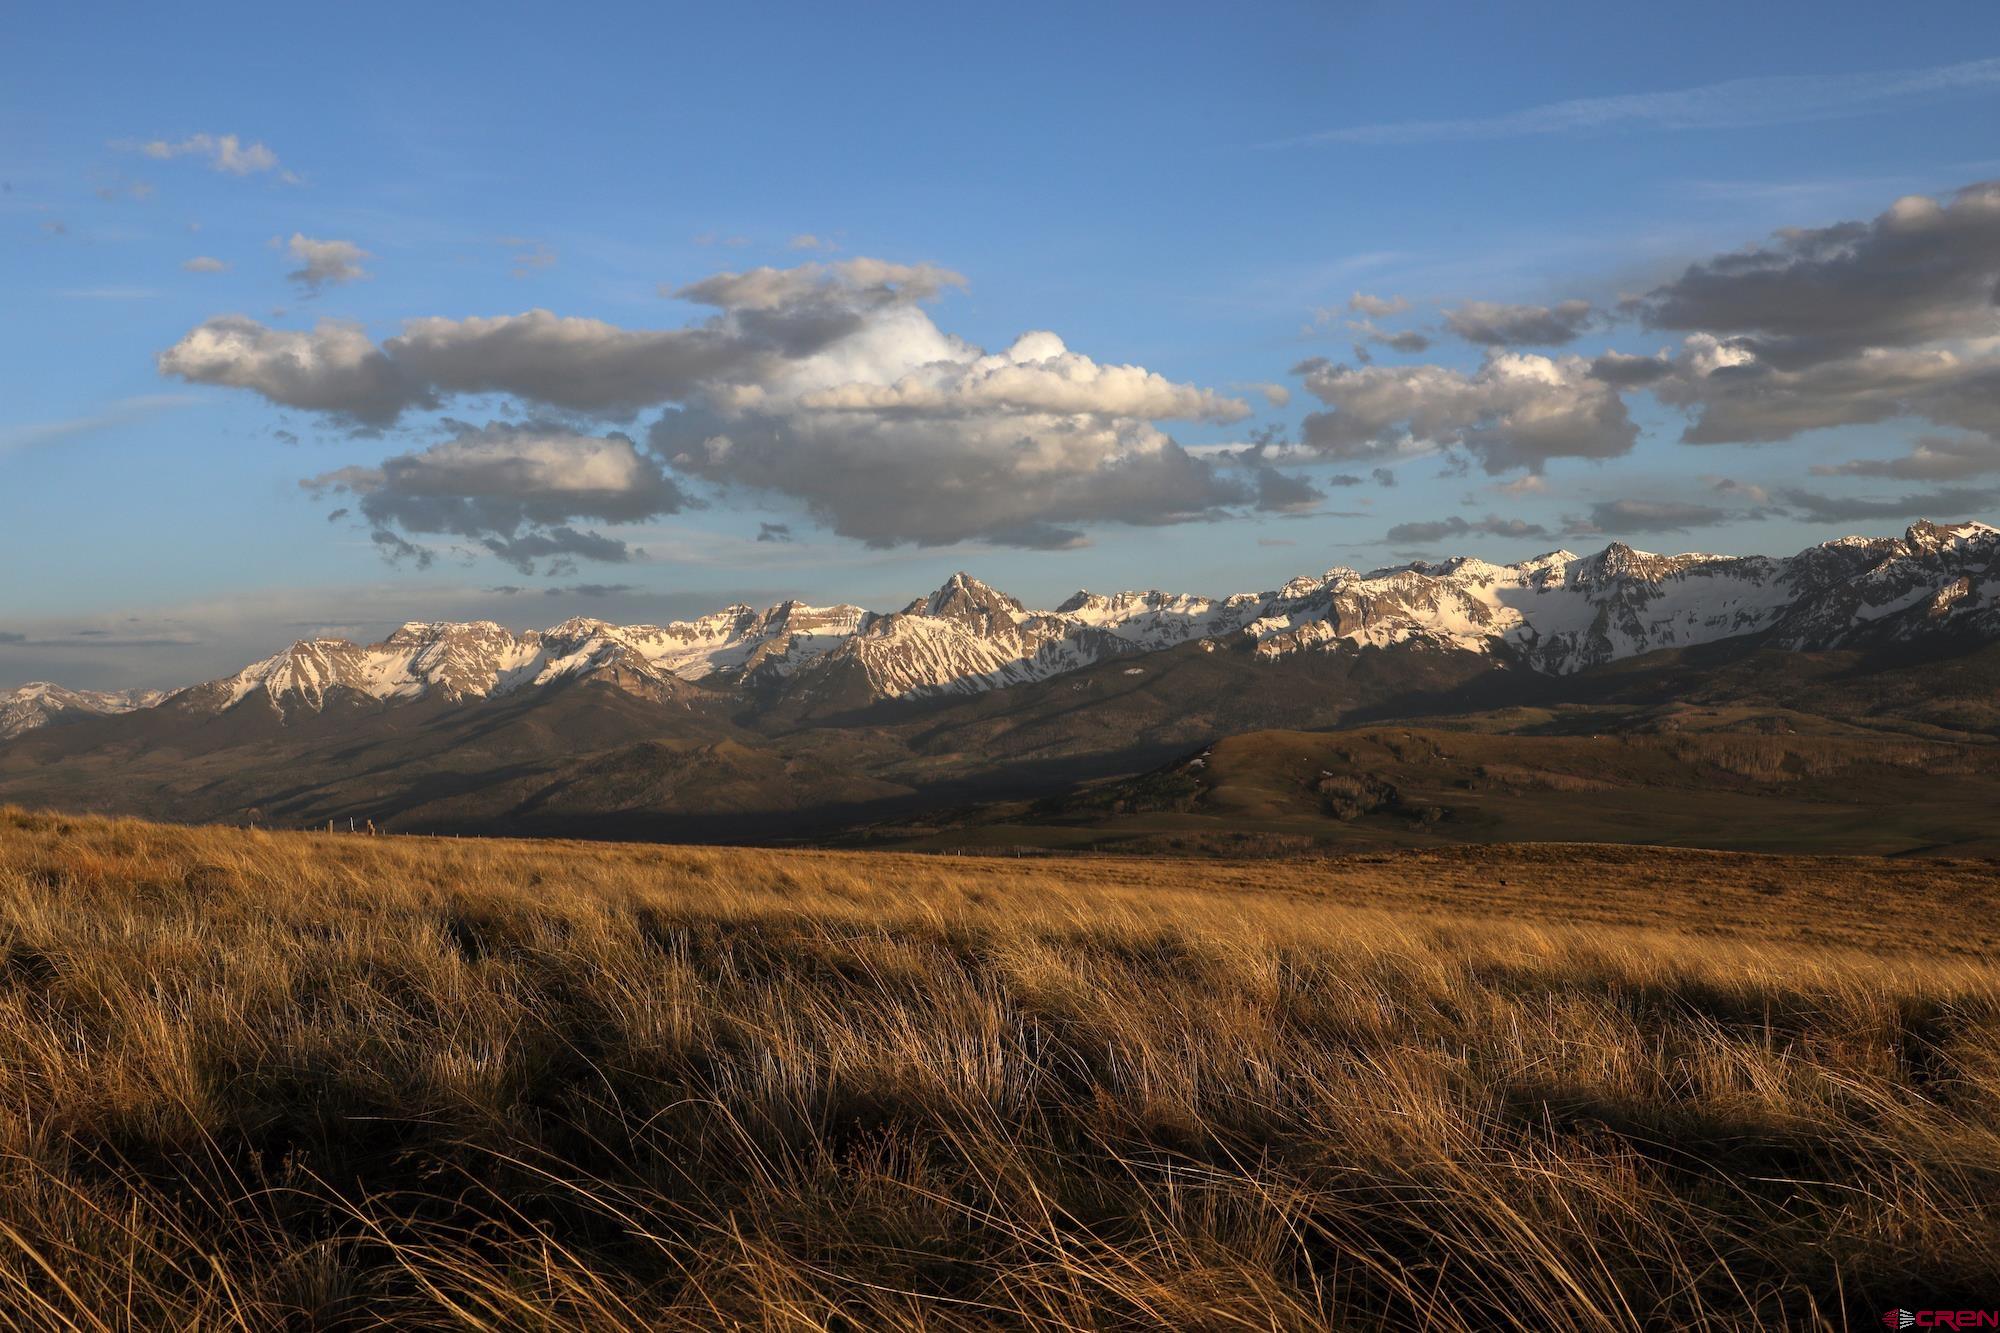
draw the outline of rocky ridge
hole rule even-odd
[[[99,716],[129,712],[157,704],[166,696],[160,690],[99,691],[70,689],[47,682],[32,682],[10,690],[0,690],[0,739],[12,737],[60,721],[82,716]]]
[[[519,634],[495,623],[407,623],[376,645],[326,638],[304,640],[231,676],[155,698],[31,686],[0,696],[0,736],[55,718],[160,706],[212,713],[263,705],[283,717],[322,709],[342,695],[392,704],[428,698],[458,703],[594,679],[661,701],[731,691],[748,699],[824,698],[852,704],[1005,688],[1186,644],[1247,646],[1261,659],[1305,652],[1351,652],[1410,643],[1503,656],[1542,673],[1565,675],[1651,651],[1759,633],[1774,647],[1811,650],[1872,646],[1941,634],[2000,641],[2000,530],[1980,523],[1917,523],[1900,538],[1841,538],[1788,557],[1650,554],[1616,543],[1588,556],[1560,550],[1504,566],[1469,557],[1362,572],[1342,567],[1295,579],[1273,591],[1215,598],[1161,591],[1075,594],[1052,610],[1036,610],[962,572],[897,612],[875,613],[853,605],[814,607],[790,600],[761,612],[740,604],[694,620],[628,627],[582,618]]]

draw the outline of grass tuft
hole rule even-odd
[[[1985,1308],[2000,1294],[2000,983],[1973,920],[1992,920],[1994,868],[1546,846],[1260,865],[959,858],[331,836],[178,828],[0,810],[0,1324],[24,1328],[1201,1328],[1850,1328],[1896,1305]]]

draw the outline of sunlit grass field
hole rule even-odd
[[[1870,1327],[1888,1307],[2000,1306],[2000,880],[1994,865],[1539,846],[1261,863],[941,857],[351,836],[181,828],[0,810],[0,1325],[25,1328],[1300,1328],[1566,1329]]]

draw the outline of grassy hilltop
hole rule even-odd
[[[1642,848],[1531,846],[1441,849],[1305,861],[1030,860],[278,834],[0,812],[0,1324],[25,1328],[1037,1327],[1591,1329],[1866,1326],[1892,1305],[1989,1305],[2000,1285],[2000,880],[1991,862],[1774,857]]]

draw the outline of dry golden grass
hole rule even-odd
[[[1595,1329],[1867,1326],[1887,1307],[2000,1304],[2000,976],[1985,958],[1997,920],[1994,867],[1537,847],[1280,864],[1004,860],[355,837],[180,828],[0,812],[0,1323],[21,1328],[1276,1328]]]

